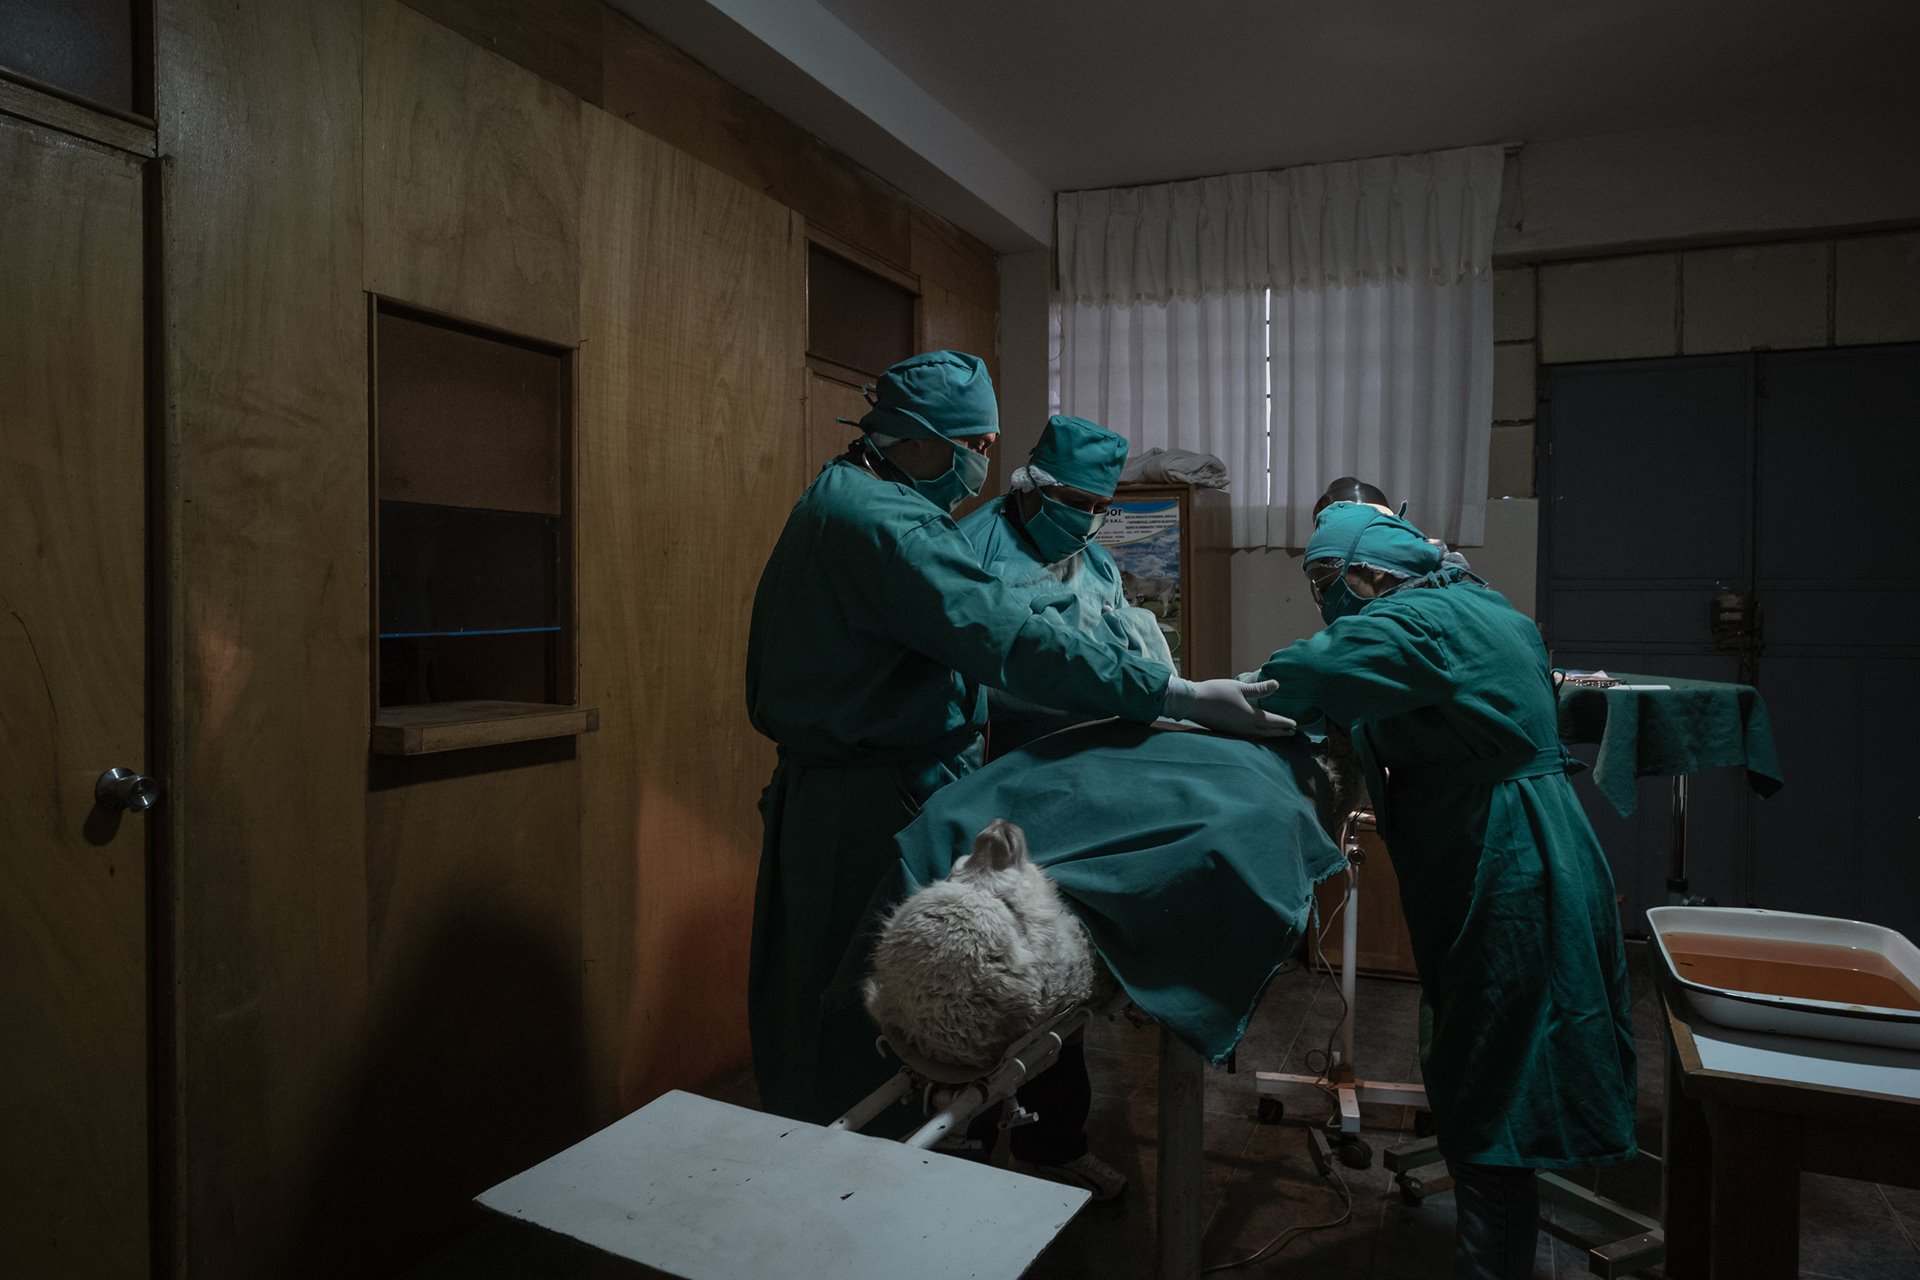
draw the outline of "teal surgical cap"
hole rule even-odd
[[[989,374],[981,358],[956,351],[945,350],[916,355],[891,366],[867,392],[871,409],[855,424],[868,432],[902,439],[966,437],[999,432],[997,403]]]
[[[1128,454],[1128,443],[1124,437],[1095,423],[1081,418],[1057,415],[1050,417],[1029,457],[1029,464],[1043,471],[1056,483],[1104,497],[1111,497],[1118,482]]]
[[[1442,547],[1428,541],[1420,530],[1403,519],[1363,504],[1336,502],[1322,512],[1306,548],[1305,563],[1338,561],[1348,568],[1361,564],[1410,578],[1423,576],[1440,568],[1444,554]]]

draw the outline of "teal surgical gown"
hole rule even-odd
[[[1626,965],[1611,874],[1566,774],[1571,763],[1560,745],[1548,659],[1532,622],[1494,591],[1473,581],[1401,590],[1274,654],[1259,674],[1280,684],[1263,705],[1306,722],[1325,716],[1351,727],[1396,873],[1423,994],[1422,1066],[1441,1150],[1449,1159],[1481,1164],[1551,1168],[1621,1160],[1634,1153],[1635,1066]]]
[[[1161,709],[1171,670],[1032,610],[988,573],[952,519],[907,486],[877,478],[845,458],[828,463],[795,507],[762,575],[750,623],[746,686],[751,723],[779,747],[779,762],[761,801],[764,832],[747,996],[756,1072],[765,1109],[813,1122],[831,1120],[885,1079],[889,1067],[872,1049],[876,1032],[852,990],[832,991],[834,975],[855,937],[874,890],[896,861],[893,839],[937,788],[979,765],[987,684],[1088,715],[1152,721]]]
[[[1172,668],[1169,646],[1153,614],[1129,605],[1124,596],[1119,568],[1105,548],[1094,542],[1060,564],[1047,564],[1019,526],[1015,494],[1008,494],[982,506],[958,522],[960,529],[974,548],[983,567],[1033,611],[1050,613],[1066,627],[1108,637],[1135,653]],[[993,752],[998,755],[1042,735],[1079,722],[1086,718],[1029,701],[997,687],[987,690]]]

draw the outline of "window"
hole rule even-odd
[[[0,68],[116,113],[145,115],[150,98],[150,5],[122,0],[10,0],[0,4]]]
[[[572,566],[572,352],[379,300],[374,311],[373,379],[376,723],[418,722],[395,709],[441,707],[443,720],[569,708],[575,693]]]
[[[917,287],[905,273],[890,272],[877,263],[860,263],[816,241],[808,246],[808,356],[817,371],[849,381],[865,381],[914,353]]]
[[[810,470],[846,450],[851,432],[839,419],[858,420],[868,408],[861,390],[889,366],[915,353],[918,278],[839,242],[816,229],[809,229],[807,272],[807,411],[805,445]]]

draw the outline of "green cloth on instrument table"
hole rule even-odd
[[[1686,774],[1713,767],[1745,766],[1751,788],[1765,798],[1784,785],[1764,699],[1751,685],[1610,672],[1625,685],[1665,684],[1670,690],[1599,688],[1563,683],[1558,693],[1558,728],[1564,742],[1598,744],[1593,781],[1623,817],[1633,814],[1638,806],[1638,777]]]
[[[875,913],[913,889],[944,877],[988,822],[1003,817],[1024,828],[1032,855],[1072,906],[1114,975],[1140,1009],[1217,1064],[1236,1046],[1270,976],[1295,948],[1311,913],[1313,885],[1344,868],[1345,861],[1329,835],[1331,789],[1308,744],[1294,739],[1250,740],[1104,720],[1042,737],[936,792],[898,838],[900,879],[875,901]]]
[[[935,789],[978,765],[988,683],[1084,713],[1152,721],[1162,707],[1171,670],[1032,610],[987,572],[951,518],[912,490],[838,458],[826,465],[794,508],[761,577],[749,627],[746,685],[750,721],[779,747],[780,761],[761,801],[764,831],[749,977],[748,1015],[764,1109],[802,1119],[829,1122],[884,1079],[884,1061],[871,1051],[876,1030],[851,994],[834,1006],[823,998],[874,889],[893,861],[891,838]]]
[[[1570,762],[1559,742],[1548,658],[1531,621],[1490,588],[1465,580],[1393,592],[1273,655],[1259,674],[1280,686],[1262,705],[1306,723],[1324,715],[1350,727],[1395,871],[1424,998],[1423,1072],[1441,1151],[1450,1159],[1488,1165],[1562,1167],[1617,1161],[1634,1153],[1635,1060],[1625,955],[1609,866],[1565,773]]]

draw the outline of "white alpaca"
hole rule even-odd
[[[949,875],[911,895],[882,922],[864,990],[866,1009],[901,1056],[967,1074],[989,1069],[1015,1041],[1052,1016],[1111,990],[1112,978],[1092,947],[1085,929],[1041,870],[1029,858],[1024,832],[1012,822],[996,819],[977,835],[971,853],[957,861]],[[1331,834],[1351,808],[1366,806],[1365,785],[1342,731],[1316,759],[1322,778],[1312,786],[1313,798]]]
[[[1101,970],[1085,930],[1042,871],[1030,861],[1022,828],[998,819],[977,835],[971,853],[958,861],[948,877],[913,894],[884,920],[873,957],[873,972],[864,989],[866,1008],[892,1045],[910,1055],[967,1071],[986,1070],[1015,1041],[1042,1021],[1092,997]]]

